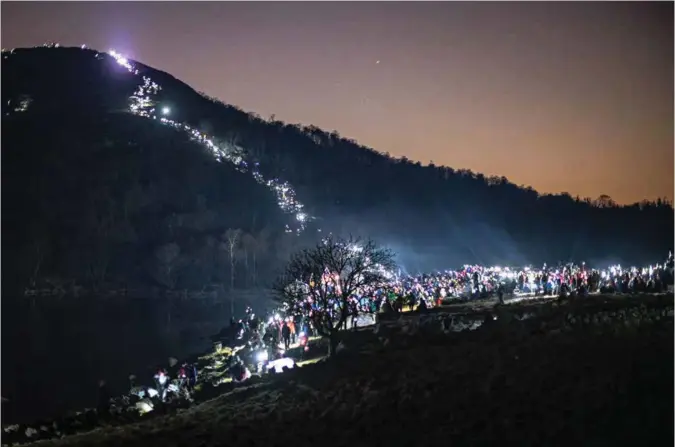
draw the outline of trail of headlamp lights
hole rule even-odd
[[[166,107],[159,111],[160,115],[159,120],[152,97],[156,95],[162,88],[146,76],[142,76],[142,82],[130,98],[129,111],[138,116],[159,121],[164,124],[187,133],[191,139],[199,142],[211,151],[217,161],[232,163],[238,171],[245,173],[250,171],[256,182],[267,187],[276,195],[278,205],[282,212],[294,215],[295,221],[292,229],[290,224],[285,225],[286,232],[299,234],[306,229],[308,222],[315,219],[303,211],[304,205],[297,200],[295,191],[289,183],[278,179],[265,179],[258,169],[259,163],[255,162],[251,168],[245,158],[245,152],[242,148],[231,145],[226,149],[218,145],[204,133],[184,123],[178,122],[165,117],[170,114],[170,109]],[[139,76],[139,72],[128,59],[121,54],[112,49],[107,54],[130,73]],[[60,48],[58,43],[48,42],[38,47],[53,48]],[[14,49],[10,50],[2,49],[3,59],[8,59],[10,55],[14,53]],[[96,58],[102,58],[101,53],[96,53]],[[81,50],[87,49],[87,45],[81,45]]]
[[[276,195],[278,205],[283,212],[295,215],[295,229],[286,223],[286,232],[299,234],[306,229],[307,223],[314,219],[303,211],[304,207],[296,198],[295,191],[289,183],[276,179],[266,180],[257,168],[259,164],[255,162],[251,168],[245,158],[245,153],[241,148],[229,145],[227,149],[218,145],[206,135],[198,130],[186,124],[175,121],[161,115],[170,115],[170,111],[167,107],[159,111],[160,117],[154,107],[152,97],[160,91],[161,87],[146,76],[142,76],[142,82],[130,98],[130,110],[133,114],[158,121],[164,124],[185,132],[194,140],[199,142],[209,149],[217,161],[222,162],[226,161],[232,163],[237,170],[244,173],[250,171],[256,182],[267,187]],[[110,50],[108,54],[120,65],[135,75],[139,75],[138,71],[128,59],[114,50]]]

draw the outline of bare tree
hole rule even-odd
[[[45,244],[37,234],[33,239],[33,244],[35,257],[34,266],[30,279],[30,287],[35,288],[38,281],[40,271],[45,254],[43,245]]]
[[[255,244],[254,249],[252,255],[253,273],[252,271],[253,283],[256,287],[258,283],[258,259],[259,255],[264,254],[267,250],[269,242],[270,234],[269,228],[263,228],[258,234],[255,240]]]
[[[88,272],[91,285],[96,292],[104,282],[107,275],[110,259],[110,253],[109,246],[111,233],[115,225],[114,215],[110,213],[103,215],[94,216],[87,222],[92,236],[89,242],[88,259]]]
[[[180,254],[180,248],[178,244],[174,243],[170,243],[159,247],[155,252],[155,256],[158,262],[160,274],[158,279],[171,290],[175,284],[175,277],[174,272],[176,267],[176,263]]]
[[[351,237],[347,239],[330,237],[318,243],[315,247],[303,250],[293,255],[283,274],[274,286],[278,298],[289,312],[303,315],[310,318],[318,333],[329,338],[330,346],[329,355],[334,355],[339,341],[339,332],[349,315],[349,300],[357,294],[371,297],[375,290],[387,284],[389,275],[396,267],[393,253],[387,249],[380,248],[371,240],[363,241]]]
[[[603,194],[598,197],[593,203],[596,207],[601,208],[608,208],[616,206],[616,204],[612,198],[610,196]]]
[[[246,285],[249,286],[249,278],[253,286],[257,286],[257,272],[259,255],[265,253],[267,246],[270,234],[268,229],[264,229],[256,235],[246,233],[241,235],[241,258],[243,259],[247,277]]]
[[[242,230],[238,229],[233,229],[231,228],[226,230],[223,236],[230,259],[230,303],[231,317],[234,317],[234,299],[233,295],[235,271],[235,256],[241,237]]]
[[[239,146],[242,140],[241,134],[235,131],[231,131],[226,134],[225,138],[225,142],[231,146],[234,147]]]
[[[275,240],[273,250],[277,261],[287,263],[294,247],[295,243],[297,243],[297,238],[287,233],[281,233]]]
[[[242,236],[241,246],[242,248],[242,256],[244,261],[244,265],[246,273],[246,285],[248,285],[248,280],[251,275],[249,268],[249,257],[253,256],[256,248],[257,242],[254,236],[248,233],[247,233]]]
[[[158,262],[159,274],[157,279],[170,289],[174,289],[176,282],[176,277],[175,272],[177,269],[179,263],[180,247],[177,243],[169,243],[159,247],[155,252],[155,256]],[[171,323],[172,305],[171,294],[167,294],[165,303],[166,317],[166,327],[167,333],[171,328]]]

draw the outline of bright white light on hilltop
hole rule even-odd
[[[162,114],[165,115],[169,115],[170,113],[170,108],[168,107],[163,107],[162,110]]]
[[[126,68],[128,71],[133,72],[133,71],[132,67],[127,58],[122,55],[114,50],[115,49],[110,49],[109,53],[116,61],[119,64]]]

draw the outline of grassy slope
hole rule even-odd
[[[287,373],[271,382],[238,389],[179,414],[158,418],[138,424],[100,430],[38,445],[177,446],[314,444],[331,445],[368,445],[394,443],[398,445],[492,445],[497,442],[513,445],[560,445],[574,443],[586,445],[672,445],[673,422],[673,324],[670,318],[636,329],[606,335],[581,329],[554,335],[517,324],[442,337],[423,335],[391,338],[387,347],[373,345],[334,360],[311,365]],[[563,314],[569,310],[562,308],[554,313]]]

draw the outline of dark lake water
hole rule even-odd
[[[172,304],[170,316],[164,301],[115,299],[103,301],[92,299],[41,301],[33,308],[25,304],[19,305],[3,296],[2,315],[2,396],[11,401],[2,405],[2,423],[28,422],[96,405],[98,381],[104,378],[115,395],[128,391],[128,376],[134,373],[140,382],[151,384],[156,365],[167,365],[169,357],[183,358],[210,348],[210,337],[229,322],[229,305],[189,301]]]

